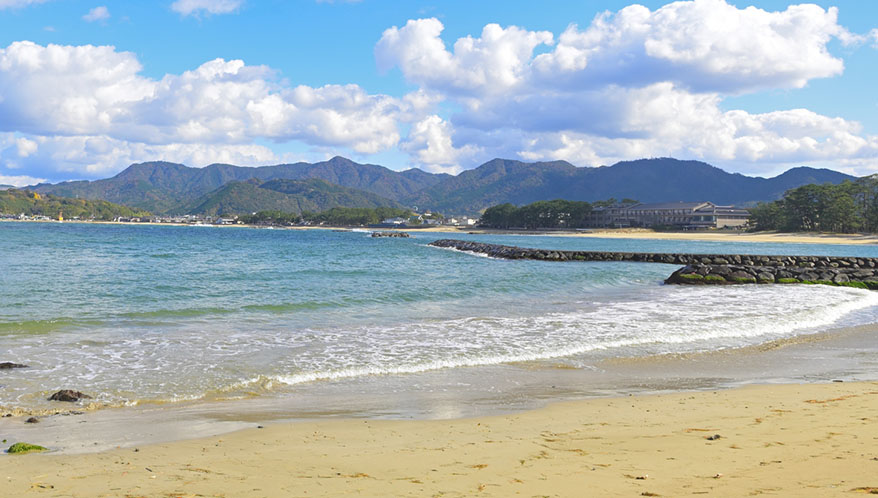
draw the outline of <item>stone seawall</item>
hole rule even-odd
[[[797,256],[726,254],[639,253],[621,252],[552,250],[525,248],[452,239],[440,239],[429,244],[430,246],[455,249],[502,259],[523,259],[547,261],[610,261],[643,262],[687,265],[672,274],[665,283],[702,285],[709,284],[774,283],[817,283],[878,289],[878,258],[841,257],[829,256]]]

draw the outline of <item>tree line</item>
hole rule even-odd
[[[611,198],[606,200],[592,203],[581,201],[572,201],[560,199],[545,201],[537,201],[520,207],[509,203],[501,204],[487,208],[481,218],[480,224],[487,227],[504,229],[515,228],[537,229],[542,228],[582,228],[586,226],[586,220],[595,208],[638,204],[637,200],[625,199],[621,201]]]
[[[410,210],[405,209],[385,207],[371,208],[356,208],[337,207],[317,213],[306,211],[300,214],[277,211],[260,211],[253,214],[240,216],[239,220],[247,224],[293,225],[306,223],[342,226],[353,226],[377,224],[386,219],[399,217],[407,219],[411,218],[413,214]]]
[[[807,231],[846,233],[868,232],[873,233],[878,232],[878,176],[872,176],[836,184],[811,184],[792,189],[786,192],[782,199],[773,202],[761,203],[750,209],[750,221],[754,230],[775,230],[788,232]]]

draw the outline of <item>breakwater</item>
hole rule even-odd
[[[530,260],[569,262],[576,261],[635,262],[685,265],[670,276],[665,282],[673,284],[713,285],[755,283],[817,283],[878,289],[878,258],[822,256],[720,254],[648,253],[556,250],[525,248],[452,239],[441,239],[428,244],[435,247],[448,248],[490,256],[495,258],[517,260],[525,259]]]

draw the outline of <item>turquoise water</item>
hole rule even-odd
[[[855,289],[814,286],[740,286],[720,288],[687,288],[660,284],[677,266],[629,263],[555,263],[496,260],[425,246],[442,234],[415,233],[412,239],[372,239],[368,233],[321,230],[268,230],[239,228],[132,226],[42,223],[0,223],[0,360],[29,364],[29,369],[0,371],[0,411],[49,409],[45,396],[58,388],[73,388],[93,394],[99,406],[288,395],[297,385],[385,376],[396,380],[421,372],[530,361],[551,361],[580,369],[598,359],[735,348],[842,326],[875,322],[878,293]],[[531,247],[591,250],[878,256],[878,247],[867,246],[690,242],[523,236],[480,236],[455,233],[455,237]]]

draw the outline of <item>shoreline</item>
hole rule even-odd
[[[333,496],[356,492],[368,496],[441,496],[580,495],[586,488],[594,496],[677,496],[682,495],[743,496],[761,493],[802,496],[843,496],[876,488],[878,424],[874,420],[878,402],[878,382],[837,383],[749,386],[725,390],[607,398],[558,403],[519,414],[431,421],[339,420],[272,424],[217,436],[82,455],[44,454],[2,456],[8,479],[0,481],[0,494],[14,496],[33,491],[45,496],[94,496],[101,493],[136,496],[194,495],[217,496]]]
[[[689,232],[657,232],[650,229],[590,229],[586,231],[558,231],[510,230],[469,227],[443,226],[423,228],[379,228],[340,226],[293,226],[275,227],[270,228],[281,230],[329,230],[410,231],[414,233],[448,233],[482,235],[510,235],[556,237],[573,237],[641,240],[642,239],[692,241],[778,243],[846,245],[863,245],[878,244],[878,234],[847,234],[804,232],[789,233],[771,232],[695,231]],[[151,226],[241,228],[265,229],[266,227],[255,225],[203,225],[147,222],[143,223],[102,221],[72,221],[66,220],[60,224],[84,224],[130,226]],[[57,221],[17,220],[0,220],[0,222],[25,223],[60,223]]]

